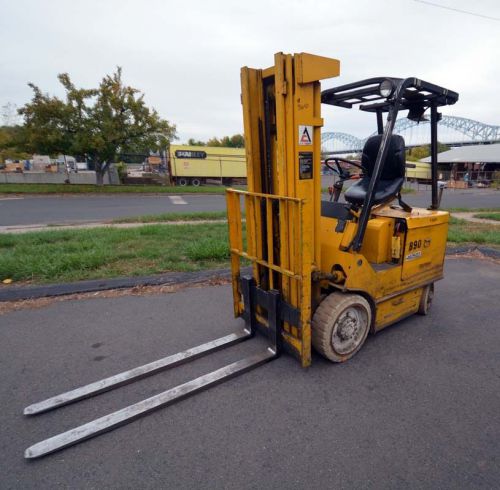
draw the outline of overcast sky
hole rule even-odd
[[[31,98],[31,92],[26,83],[31,81],[49,93],[62,95],[55,75],[68,71],[76,84],[87,87],[95,86],[104,74],[112,72],[117,65],[122,66],[125,82],[145,92],[148,104],[156,108],[163,117],[176,124],[181,143],[192,137],[202,139],[242,132],[239,71],[241,66],[263,68],[272,64],[274,52],[306,52],[341,59],[341,77],[323,83],[323,88],[374,76],[418,77],[460,92],[460,102],[443,110],[444,114],[467,117],[491,124],[500,124],[500,22],[434,7],[414,0],[304,0],[268,1],[114,0],[0,0],[0,106],[9,102],[21,106]],[[364,138],[376,128],[373,116],[357,111],[324,107],[325,130],[348,132]],[[500,18],[500,0],[430,0],[435,3]]]

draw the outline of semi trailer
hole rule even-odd
[[[244,148],[211,147],[205,146],[173,145],[170,148],[168,161],[169,171],[172,181],[175,185],[184,186],[190,185],[199,186],[210,180],[226,185],[230,185],[238,180],[246,180],[246,161]]]

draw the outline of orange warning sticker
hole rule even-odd
[[[299,125],[299,145],[312,145],[313,143],[313,126],[303,125]]]

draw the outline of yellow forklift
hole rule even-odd
[[[277,358],[284,349],[296,357],[304,368],[311,364],[311,346],[332,362],[342,362],[352,357],[362,346],[369,332],[375,332],[413,313],[427,314],[433,298],[434,282],[442,278],[449,214],[438,210],[440,198],[437,186],[437,140],[438,108],[458,101],[458,93],[415,78],[374,78],[321,91],[320,80],[339,76],[340,61],[304,53],[292,55],[276,53],[273,66],[265,69],[242,68],[241,74],[248,185],[248,191],[228,189],[227,194],[234,314],[245,319],[245,326],[241,331],[50,398],[26,407],[23,414],[32,416],[84,399],[193,360],[251,338],[259,331],[269,338],[269,346],[261,352],[228,365],[117,411],[33,445],[25,451],[25,458],[37,458],[101,434]],[[377,134],[366,141],[360,163],[334,157],[324,160],[339,176],[330,199],[321,200],[321,103],[347,108],[358,106],[361,110],[376,114]],[[412,208],[403,201],[400,194],[405,174],[405,144],[402,137],[392,133],[399,111],[408,111],[407,118],[420,121],[430,109],[432,184],[432,201],[428,209]],[[352,178],[348,165],[360,168],[361,176],[342,193],[344,183]],[[250,264],[251,273],[245,275],[242,260]]]
[[[375,332],[413,313],[427,314],[432,301],[435,281],[442,278],[449,214],[438,210],[440,197],[437,186],[437,141],[438,107],[456,103],[458,93],[415,78],[372,78],[326,90],[321,93],[319,80],[339,76],[339,61],[301,53],[293,56],[277,53],[273,67],[262,70],[242,68],[242,93],[248,174],[248,191],[228,190],[228,211],[232,261],[234,308],[236,316],[243,316],[253,329],[276,330],[272,337],[301,361],[302,367],[310,366],[312,346],[330,361],[341,362],[352,357],[361,347],[370,331]],[[377,133],[365,142],[361,163],[330,157],[324,161],[339,177],[333,188],[333,200],[321,201],[321,103],[350,109],[356,107],[376,115]],[[408,111],[407,117],[420,122],[429,108],[430,112],[432,171],[432,203],[428,209],[410,208],[400,197],[405,175],[405,143],[402,137],[392,133],[399,111]],[[349,173],[348,165],[360,168],[362,177],[344,191],[345,202],[339,202],[344,182],[359,175]],[[240,277],[240,258],[251,260],[252,277]],[[240,217],[243,199],[246,212],[246,242]],[[271,300],[276,302],[276,312],[272,311]]]

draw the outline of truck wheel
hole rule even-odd
[[[201,184],[201,180],[197,178],[193,178],[191,181],[191,185],[196,186],[194,187],[199,187]]]
[[[177,184],[180,186],[187,186],[188,184],[188,179],[183,177],[177,179]]]
[[[418,309],[417,313],[421,315],[427,315],[429,311],[432,304],[434,293],[434,284],[432,283],[423,288],[423,290]]]
[[[319,353],[333,362],[344,362],[351,358],[361,348],[367,337],[371,324],[372,312],[368,301],[359,295],[355,294],[332,293],[319,305],[314,314],[312,322],[312,344]]]

